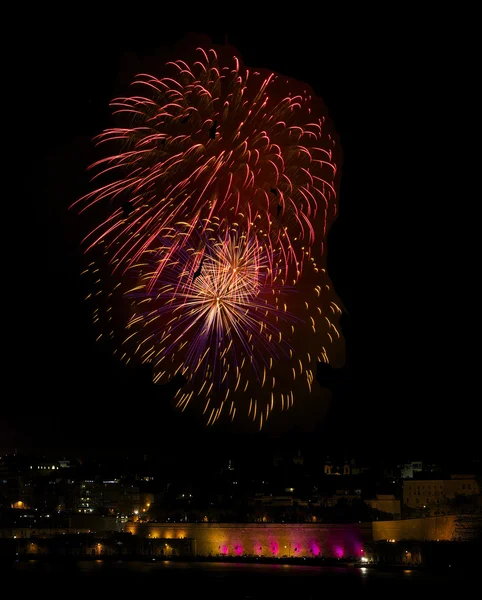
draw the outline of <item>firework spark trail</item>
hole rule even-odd
[[[134,326],[140,327],[140,336],[145,335],[144,328],[162,342],[170,338],[161,355],[174,357],[179,346],[186,349],[181,364],[194,375],[203,364],[205,373],[207,364],[216,365],[217,355],[223,355],[224,349],[229,348],[235,364],[244,357],[248,357],[259,378],[259,363],[266,362],[266,357],[277,357],[288,352],[289,347],[279,342],[279,329],[271,323],[281,319],[292,324],[301,321],[294,316],[285,314],[272,297],[280,292],[280,288],[268,283],[268,264],[264,247],[253,241],[248,241],[233,235],[216,240],[204,255],[202,269],[197,277],[193,277],[190,265],[196,261],[189,253],[178,253],[178,260],[167,264],[154,289],[150,290],[149,285],[152,280],[152,271],[158,267],[155,254],[150,262],[135,266],[130,270],[135,272],[135,280],[140,282],[126,295],[136,299],[154,299],[155,308],[135,314],[128,323],[128,330]],[[222,375],[213,367],[213,374],[222,380]],[[269,335],[277,340],[276,345],[267,341]],[[256,345],[251,342],[253,335],[257,341]],[[258,360],[252,360],[253,353]],[[186,340],[194,340],[186,345]]]
[[[139,361],[152,363],[155,383],[166,383],[176,374],[182,374],[187,381],[178,395],[178,407],[184,410],[193,403],[208,402],[214,413],[207,412],[211,423],[216,422],[227,409],[227,398],[234,402],[241,416],[249,398],[256,408],[249,411],[250,417],[260,424],[268,419],[273,408],[288,410],[294,401],[294,392],[311,393],[317,362],[328,362],[327,348],[340,337],[333,318],[340,312],[335,303],[328,318],[326,308],[320,301],[325,295],[320,285],[313,287],[309,296],[285,285],[271,283],[279,276],[271,273],[264,246],[238,233],[228,232],[206,246],[201,270],[197,277],[193,276],[192,264],[199,264],[199,243],[190,249],[177,252],[176,259],[166,265],[162,275],[151,290],[152,272],[158,265],[157,253],[153,250],[142,263],[129,269],[129,280],[137,283],[125,293],[131,301],[133,313],[128,325],[124,350]],[[166,249],[170,240],[161,240],[160,246]]]
[[[175,398],[178,409],[204,412],[205,420],[211,425],[222,418],[250,418],[261,428],[274,412],[292,409],[295,397],[306,401],[314,389],[317,362],[330,362],[340,343],[340,334],[337,322],[341,311],[333,297],[324,269],[307,271],[296,286],[272,285],[267,272],[269,268],[263,248],[256,241],[229,233],[229,239],[219,238],[205,249],[201,272],[197,278],[193,277],[191,265],[199,263],[200,245],[178,252],[175,259],[168,264],[153,289],[149,288],[150,272],[158,267],[156,250],[145,254],[141,263],[132,266],[118,285],[108,276],[106,292],[107,305],[104,324],[98,307],[96,285],[89,301],[94,302],[94,320],[105,333],[111,325],[113,310],[123,305],[132,311],[126,333],[120,335],[118,355],[124,363],[151,363],[155,383],[167,383],[178,373],[187,380]],[[104,287],[96,263],[91,263],[86,271],[98,285]],[[170,238],[159,242],[164,249],[171,242]]]
[[[111,102],[116,114],[128,118],[130,125],[108,129],[97,137],[98,144],[113,143],[122,150],[95,162],[91,167],[103,169],[94,178],[119,174],[117,179],[98,188],[78,201],[83,211],[100,202],[111,201],[114,211],[101,226],[92,231],[85,240],[88,250],[104,239],[108,248],[116,247],[114,269],[130,267],[169,230],[184,224],[184,234],[152,275],[154,279],[160,276],[165,265],[178,249],[184,247],[197,229],[205,231],[215,214],[227,226],[235,222],[250,235],[254,234],[270,253],[282,249],[285,262],[285,278],[296,281],[301,274],[305,258],[305,247],[310,251],[318,234],[320,245],[336,210],[334,140],[325,129],[325,115],[312,115],[313,97],[309,94],[286,95],[285,79],[273,73],[265,76],[247,69],[233,56],[231,66],[221,64],[214,49],[207,52],[198,48],[199,59],[191,65],[179,60],[168,64],[173,76],[159,79],[147,74],[139,75],[133,85],[146,94],[120,98]],[[127,197],[135,211],[130,219],[124,219],[118,203]]]
[[[339,308],[326,271],[326,234],[336,215],[339,150],[329,129],[326,112],[312,92],[281,76],[247,69],[238,59],[197,48],[197,60],[168,62],[171,74],[159,78],[143,73],[132,84],[139,95],[115,99],[111,104],[118,119],[127,121],[97,136],[97,145],[113,147],[113,153],[91,164],[97,188],[74,203],[83,214],[97,206],[110,206],[110,213],[82,240],[86,253],[99,247],[109,261],[106,320],[113,338],[112,319],[114,304],[131,313],[119,352],[120,360],[152,363],[155,383],[166,383],[179,373],[186,381],[174,399],[180,411],[199,404],[209,426],[227,414],[231,420],[245,413],[262,428],[274,410],[286,411],[292,407],[296,396],[311,394],[316,383],[317,362],[328,362],[340,352]],[[102,284],[96,265],[92,261],[86,271],[95,274],[95,286]],[[103,321],[100,309],[94,308],[94,324]],[[96,300],[104,291],[96,289],[87,297]]]

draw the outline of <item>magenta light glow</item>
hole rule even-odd
[[[321,553],[321,549],[318,545],[317,543],[312,543],[311,546],[311,554],[314,556],[319,556]]]

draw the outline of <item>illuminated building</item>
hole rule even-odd
[[[91,514],[100,511],[111,514],[119,514],[124,515],[141,514],[147,512],[154,499],[153,494],[140,491],[139,487],[129,484],[125,484],[118,479],[106,479],[104,480],[83,480],[80,485],[80,491],[78,501],[75,510],[80,513]]]
[[[395,499],[395,496],[390,494],[386,495],[377,494],[375,499],[368,499],[364,501],[373,509],[378,510],[382,512],[400,516],[401,512],[401,505],[400,500]]]
[[[196,540],[196,554],[203,556],[210,556],[224,555],[228,556],[301,557],[310,557],[323,556],[337,558],[361,556],[364,543],[372,539],[372,528],[370,523],[359,524],[276,524],[252,523],[248,524],[174,523],[127,523],[124,530],[139,536],[153,539],[162,538],[187,538]]]
[[[324,475],[359,475],[364,472],[369,469],[363,467],[359,467],[354,459],[334,462],[327,456],[324,467]]]
[[[403,501],[404,505],[410,508],[424,510],[428,514],[435,515],[445,513],[450,511],[450,503],[459,496],[478,496],[480,493],[480,489],[476,479],[473,475],[452,475],[450,479],[421,479],[405,480],[403,483]]]

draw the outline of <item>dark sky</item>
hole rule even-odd
[[[350,313],[347,335],[349,373],[333,398],[329,421],[315,428],[321,443],[339,448],[370,448],[375,452],[404,450],[412,458],[419,451],[435,452],[476,445],[475,425],[467,416],[473,401],[463,388],[465,376],[459,375],[460,357],[469,350],[466,336],[456,334],[464,317],[454,308],[453,287],[463,290],[463,274],[452,257],[453,235],[437,232],[446,210],[438,189],[457,188],[458,173],[449,156],[446,133],[454,130],[453,115],[460,90],[445,67],[444,40],[418,45],[417,37],[399,39],[389,30],[383,32],[360,29],[356,34],[339,24],[311,35],[300,29],[285,35],[263,29],[238,34],[228,29],[202,30],[217,43],[224,43],[226,33],[230,44],[238,48],[248,66],[268,68],[309,83],[327,106],[340,137],[344,153],[339,217],[328,238],[329,271],[338,294]],[[0,420],[1,446],[118,446],[151,444],[166,435],[203,438],[202,430],[173,416],[159,392],[151,387],[147,374],[119,368],[108,352],[95,347],[80,277],[80,225],[66,207],[89,188],[85,172],[92,154],[91,138],[109,124],[108,103],[122,85],[125,67],[182,38],[185,32],[156,28],[98,27],[92,23],[77,29],[53,27],[36,49],[29,67],[41,82],[42,118],[30,180],[38,191],[35,216],[45,227],[34,281],[39,300],[26,299],[30,328],[22,340],[21,374],[15,376],[14,387],[21,387],[21,401],[7,404]]]

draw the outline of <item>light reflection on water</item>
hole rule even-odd
[[[458,590],[467,575],[454,572],[433,573],[414,569],[382,570],[364,567],[344,567],[310,566],[287,564],[272,564],[207,562],[151,561],[106,561],[99,559],[67,562],[51,562],[34,560],[13,562],[7,574],[20,577],[23,583],[48,576],[58,580],[67,575],[70,581],[93,583],[93,579],[109,580],[109,584],[121,591],[126,583],[148,579],[160,584],[179,585],[181,590],[195,590],[201,585],[215,584],[219,591],[219,585],[224,585],[230,596],[254,598],[253,591],[264,585],[269,585],[272,592],[293,590],[308,591],[322,586],[325,590],[331,587],[339,589],[392,588],[396,586],[424,586],[438,584],[446,586],[454,585]],[[249,589],[251,596],[244,595]]]

